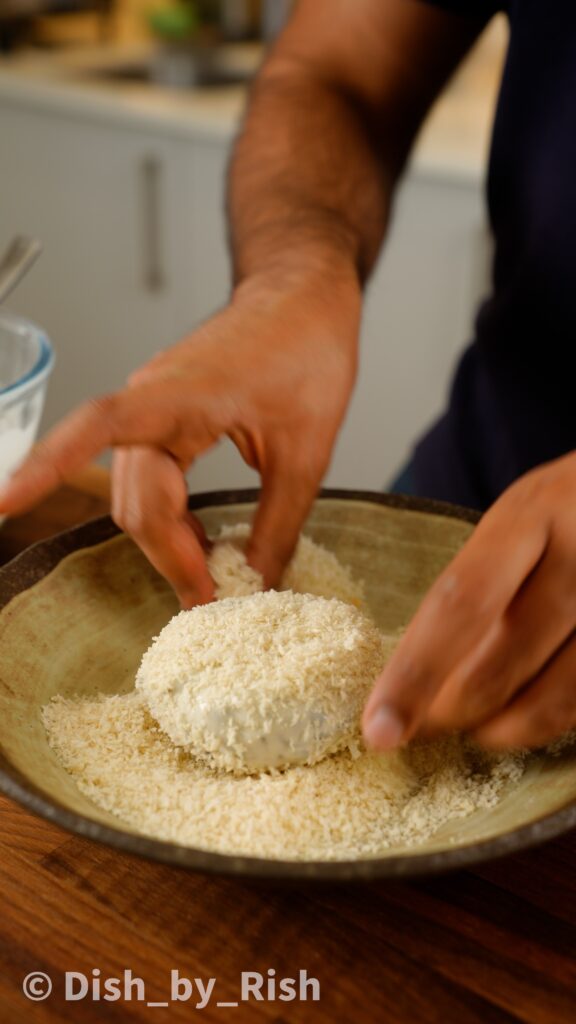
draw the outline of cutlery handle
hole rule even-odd
[[[42,250],[42,245],[38,239],[21,236],[16,236],[10,244],[4,255],[0,260],[0,303],[4,301],[39,256]]]

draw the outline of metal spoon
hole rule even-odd
[[[9,245],[0,261],[0,304],[4,301],[31,267],[42,251],[42,244],[38,239],[16,236]]]

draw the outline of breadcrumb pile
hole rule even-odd
[[[292,558],[283,575],[279,589],[340,600],[360,608],[364,601],[364,589],[362,583],[353,579],[349,569],[340,563],[334,554],[305,535],[301,535]],[[250,595],[263,590],[262,576],[246,563],[245,551],[250,529],[245,523],[232,526],[222,526],[208,560],[208,566],[215,584],[216,599]]]
[[[239,776],[208,769],[171,743],[154,721],[137,690],[126,695],[75,701],[56,697],[44,710],[44,722],[55,754],[86,796],[141,834],[221,853],[288,860],[340,860],[381,855],[392,847],[415,846],[433,834],[443,823],[495,805],[506,787],[522,777],[522,760],[511,755],[492,757],[453,738],[420,747],[415,745],[381,756],[364,753],[355,759],[348,751],[331,756],[311,767],[295,767],[280,773]]]
[[[294,766],[278,771],[239,775],[206,764],[172,739],[149,712],[154,700],[141,686],[128,694],[75,699],[54,698],[41,712],[50,744],[57,758],[87,797],[139,833],[219,853],[289,860],[335,860],[379,856],[391,848],[414,847],[431,836],[445,823],[494,806],[523,773],[524,759],[520,754],[490,754],[455,736],[425,744],[414,743],[385,755],[370,754],[354,743],[314,764]],[[303,537],[282,582],[286,609],[300,592],[360,605],[363,591],[333,554]],[[220,598],[234,597],[233,607],[262,589],[262,580],[247,565],[243,554],[248,527],[224,529],[211,554],[211,568]],[[224,636],[204,634],[203,654],[216,666],[227,644]],[[388,657],[397,638],[383,637],[374,642],[374,664]],[[273,606],[280,595],[261,594],[248,600],[261,610]],[[245,645],[246,666],[258,641],[254,634]],[[178,638],[181,619],[178,615],[168,626]],[[326,646],[325,658],[336,641],[333,634]],[[210,613],[216,621],[221,613],[215,603]],[[178,716],[173,716],[170,728],[179,729]],[[325,601],[328,606],[341,609],[339,601]],[[295,609],[313,605],[296,600]],[[323,622],[315,641],[321,646]],[[232,750],[238,737],[230,736]]]

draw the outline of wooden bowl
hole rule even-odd
[[[107,516],[33,546],[0,570],[0,789],[28,809],[73,832],[149,858],[197,870],[265,878],[346,880],[422,874],[464,866],[535,844],[576,826],[576,752],[556,756],[534,755],[521,782],[508,791],[497,806],[445,824],[432,838],[414,849],[392,849],[384,856],[347,862],[295,862],[228,856],[157,840],[131,831],[80,793],[49,748],[39,710],[55,694],[71,695],[129,691],[143,651],[178,607],[173,594],[135,546]],[[335,553],[365,582],[368,601],[375,618],[384,629],[393,630],[406,623],[433,579],[468,537],[478,517],[475,513],[436,503],[361,492],[325,491],[315,504],[305,530]],[[211,534],[223,524],[250,520],[257,492],[198,494],[189,501]]]

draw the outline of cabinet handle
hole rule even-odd
[[[142,159],[143,211],[143,274],[144,286],[148,292],[155,293],[162,291],[167,284],[162,261],[161,226],[161,189],[162,163],[159,157],[151,154]]]

